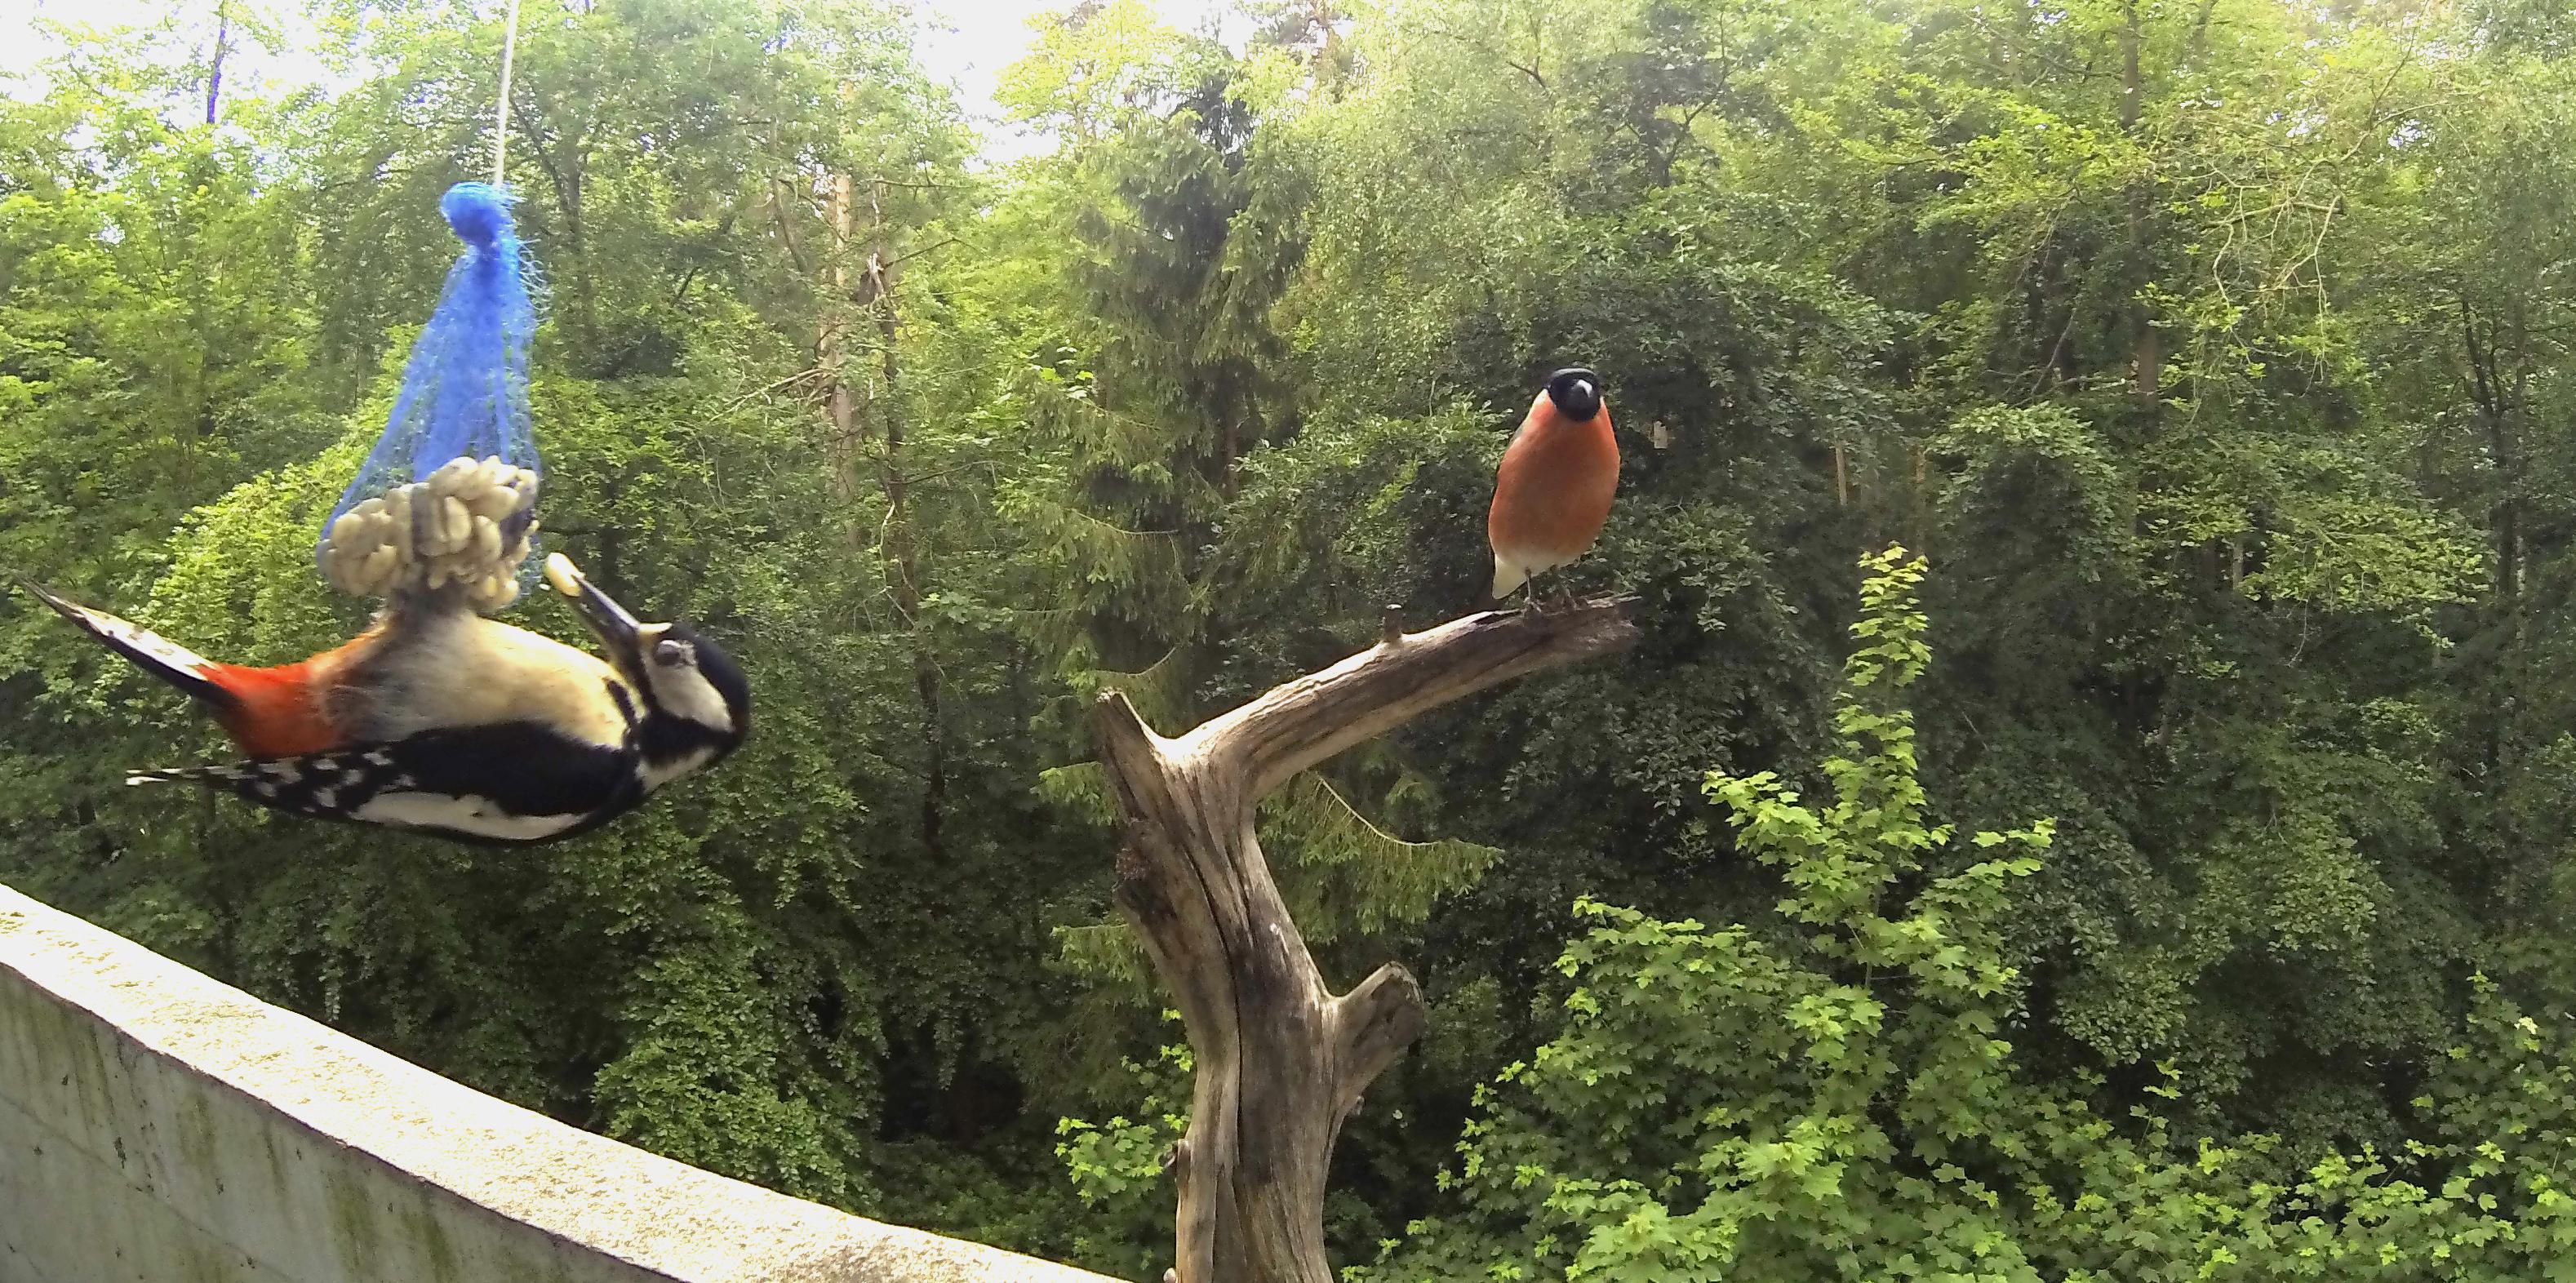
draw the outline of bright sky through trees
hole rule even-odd
[[[968,115],[986,124],[988,158],[1007,160],[1033,147],[1034,135],[998,121],[992,97],[999,70],[1027,52],[1033,37],[1027,21],[1036,14],[1068,6],[1058,0],[935,0],[917,9],[918,51],[925,70],[935,78],[953,81]],[[189,0],[180,6],[143,0],[0,0],[0,85],[0,94],[25,98],[41,91],[23,78],[60,46],[37,25],[39,18],[106,29],[147,24],[165,17],[186,26],[210,25],[215,0]],[[291,84],[326,79],[329,73],[317,60],[299,53],[237,48],[228,76],[260,76]],[[1223,7],[1214,0],[1151,0],[1160,19],[1183,29],[1199,29]],[[284,15],[290,40],[302,24],[292,5],[255,1],[259,10]],[[523,3],[523,17],[543,5]]]

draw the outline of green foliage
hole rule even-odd
[[[548,474],[546,536],[641,610],[706,626],[756,674],[760,728],[734,761],[596,837],[525,860],[116,788],[121,768],[225,752],[169,695],[34,611],[0,615],[11,782],[0,793],[0,877],[471,1084],[680,1158],[850,1208],[913,1208],[911,1165],[943,1173],[950,1213],[1014,1225],[1005,1201],[970,1189],[1030,1179],[1008,1145],[974,1148],[1017,1127],[1041,1156],[1044,1130],[988,1085],[1050,1035],[1058,985],[1045,971],[1047,899],[1097,867],[1080,843],[1065,845],[1057,883],[1017,858],[1058,830],[1026,789],[1038,765],[1015,734],[1033,711],[1014,644],[973,603],[1009,590],[992,557],[955,556],[911,620],[886,608],[886,566],[844,532],[883,527],[885,491],[839,492],[811,406],[776,392],[810,366],[828,265],[811,258],[827,215],[778,191],[781,173],[866,159],[911,180],[880,211],[927,245],[967,191],[955,110],[911,69],[901,30],[857,6],[620,5],[529,28],[512,163],[525,227],[554,288],[534,395]],[[370,72],[348,97],[228,110],[283,155],[162,119],[146,52],[94,49],[51,99],[0,108],[43,182],[12,186],[0,288],[10,307],[0,380],[33,411],[0,416],[0,539],[12,564],[228,659],[282,662],[349,635],[364,620],[321,588],[309,551],[317,523],[382,420],[391,367],[455,251],[434,200],[482,164],[493,27],[464,28],[454,10],[416,8],[331,31]],[[918,707],[910,661],[918,629],[971,674],[939,691],[957,783],[932,796],[917,716],[850,716],[850,710]],[[916,498],[916,524],[949,533],[984,519],[987,490],[970,485]],[[983,449],[968,425],[918,438],[904,466],[931,474]],[[558,604],[532,599],[513,620],[588,644]],[[990,942],[970,951],[935,945],[951,931]]]
[[[1058,1120],[1056,1153],[1098,1230],[1076,1234],[1073,1260],[1089,1267],[1133,1277],[1152,1276],[1162,1255],[1173,1195],[1164,1174],[1169,1153],[1186,1131],[1193,1058],[1186,1045],[1160,1045],[1151,1064],[1125,1059],[1121,1069],[1141,1096],[1135,1120],[1121,1114],[1098,1124],[1071,1117]],[[1178,1012],[1164,1011],[1166,1026],[1178,1025]]]
[[[2054,825],[1969,835],[1928,821],[1905,690],[1928,663],[1927,622],[1913,598],[1924,565],[1896,548],[1870,558],[1836,723],[1841,752],[1821,763],[1827,800],[1812,805],[1770,773],[1709,777],[1747,852],[1780,874],[1785,893],[1763,922],[1717,928],[1583,900],[1576,913],[1591,924],[1556,964],[1570,984],[1550,1039],[1481,1090],[1451,1175],[1460,1210],[1424,1223],[1360,1279],[1823,1280],[2542,1278],[2563,1259],[2567,1128],[2576,1118],[2576,1079],[2565,1066],[2576,1028],[2543,1029],[2481,980],[2468,1028],[2411,1104],[2420,1135],[2389,1155],[2365,1146],[2271,1178],[2278,1137],[2184,1144],[2158,1107],[2099,1113],[2076,1084],[2034,1082],[2003,1035],[2023,1012],[2008,927],[2027,904],[2014,886],[2038,870]]]
[[[2576,449],[2576,28],[2548,5],[1716,0],[1412,0],[1355,11],[1261,3],[1236,44],[1169,28],[1132,0],[1046,14],[999,96],[1052,150],[980,167],[970,121],[913,60],[907,12],[865,0],[634,0],[523,19],[510,175],[552,292],[535,360],[550,539],[651,614],[691,616],[742,654],[761,693],[751,745],[608,831],[527,860],[280,821],[208,799],[121,789],[122,770],[223,751],[174,698],[32,608],[0,607],[0,878],[434,1068],[565,1118],[797,1193],[1155,1277],[1166,1230],[1143,1167],[1178,1111],[1151,972],[1107,907],[1115,821],[1089,765],[1088,701],[1114,687],[1171,731],[1372,643],[1389,604],[1413,628],[1480,606],[1491,466],[1541,374],[1575,360],[1605,372],[1625,463],[1619,506],[1576,585],[1634,596],[1638,648],[1454,706],[1320,768],[1264,805],[1261,837],[1329,978],[1401,958],[1424,980],[1436,1024],[1345,1129],[1328,1220],[1343,1261],[1420,1219],[1442,1227],[1392,1260],[1553,1269],[1965,1271],[2069,1277],[2476,1276],[2551,1259],[2576,903]],[[321,4],[300,26],[235,3],[237,30],[336,67],[333,93],[227,82],[209,128],[204,12],[134,33],[74,33],[0,111],[0,564],[227,658],[289,660],[361,624],[312,574],[309,544],[454,253],[434,199],[487,164],[493,6]],[[1937,564],[1879,563],[1853,656],[1852,559],[1898,541]],[[1471,1114],[1490,1162],[1455,1191],[1434,1181]],[[513,619],[577,637],[558,607],[532,600]],[[1059,1117],[1149,1119],[1059,1136]]]

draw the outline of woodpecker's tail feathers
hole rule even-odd
[[[236,794],[254,803],[286,810],[302,810],[281,798],[281,785],[268,768],[273,764],[256,761],[130,771],[124,779],[128,786],[174,783],[192,783]]]
[[[173,768],[159,768],[129,772],[124,782],[130,786],[178,782],[197,782],[227,787],[246,782],[251,778],[251,762],[237,765],[207,765]]]
[[[73,603],[29,581],[20,580],[22,586],[42,602],[139,667],[195,698],[223,706],[232,702],[233,696],[211,677],[217,665],[125,619]]]

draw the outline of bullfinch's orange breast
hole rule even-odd
[[[1497,552],[1542,552],[1559,561],[1570,560],[1589,550],[1602,530],[1614,499],[1621,462],[1606,402],[1589,420],[1577,422],[1562,415],[1543,392],[1503,457],[1488,521],[1489,542]]]

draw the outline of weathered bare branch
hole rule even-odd
[[[1428,1026],[1428,1010],[1414,975],[1398,963],[1383,964],[1349,993],[1331,1002],[1338,1074],[1344,1091],[1343,1111],[1346,1116],[1364,1090]]]
[[[1552,612],[1486,612],[1406,635],[1389,607],[1379,644],[1325,670],[1288,683],[1176,739],[1156,735],[1119,691],[1104,693],[1094,711],[1101,759],[1127,822],[1128,840],[1119,857],[1116,900],[1183,1015],[1197,1059],[1190,1128],[1167,1162],[1178,1190],[1175,1283],[1331,1283],[1322,1243],[1322,1203],[1333,1142],[1368,1086],[1427,1027],[1427,1010],[1414,976],[1397,964],[1384,965],[1345,996],[1331,994],[1289,915],[1258,846],[1253,820],[1258,799],[1310,766],[1433,708],[1521,675],[1617,649],[1636,639],[1621,601],[1595,601]]]
[[[1487,611],[1381,644],[1320,672],[1292,681],[1194,730],[1180,742],[1184,751],[1240,760],[1251,774],[1253,797],[1265,796],[1301,771],[1437,707],[1523,674],[1624,647],[1637,636],[1621,601],[1599,599],[1554,612]]]

